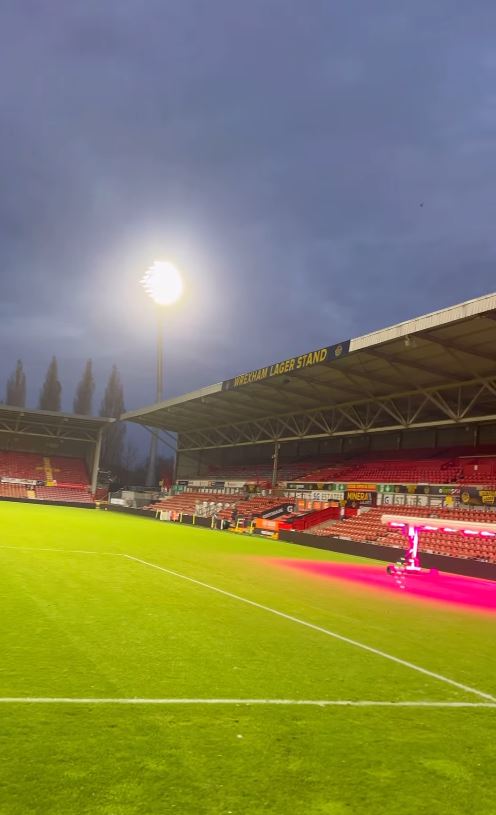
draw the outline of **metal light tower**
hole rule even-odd
[[[182,294],[183,286],[180,274],[172,264],[161,261],[155,261],[140,281],[144,289],[156,305],[157,321],[156,374],[156,403],[162,401],[164,397],[163,333],[166,307],[176,302]],[[149,459],[146,482],[146,486],[154,486],[156,482],[156,470],[158,439],[157,434],[153,434],[151,438]]]

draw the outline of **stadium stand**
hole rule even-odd
[[[296,482],[362,482],[385,483],[428,483],[449,484],[454,483],[496,485],[496,456],[493,452],[478,451],[475,456],[472,448],[449,448],[445,450],[425,450],[364,454],[345,459],[338,456],[300,461],[280,465],[278,472],[278,483]],[[262,484],[272,480],[272,467],[267,464],[252,464],[210,469],[210,474],[216,478]]]
[[[240,501],[235,505],[239,516],[244,515],[248,517],[255,517],[271,510],[275,509],[283,504],[285,500],[280,497],[261,497],[255,496],[245,500]]]
[[[145,507],[146,510],[188,514],[201,514],[205,516],[216,514],[219,519],[230,521],[235,511],[238,518],[243,518],[247,521],[287,504],[287,500],[282,497],[262,497],[254,496],[247,499],[241,499],[221,493],[190,492],[163,498]]]
[[[496,457],[488,455],[481,455],[468,457],[464,456],[459,458],[460,473],[460,484],[484,484],[485,486],[492,487],[496,486]]]
[[[88,485],[89,481],[86,465],[83,459],[63,457],[50,457],[50,463],[53,473],[58,484]]]
[[[5,498],[14,498],[24,499],[28,497],[27,491],[25,486],[16,484],[0,483],[0,497]]]
[[[240,481],[247,483],[260,483],[271,482],[273,471],[272,465],[265,463],[247,465],[232,465],[221,467],[210,467],[209,472],[210,476],[220,479]],[[314,464],[310,461],[295,461],[290,463],[283,463],[278,469],[278,479],[280,482],[289,481],[302,478]]]
[[[216,506],[220,504],[223,506],[229,502],[230,497],[223,493],[188,492],[163,498],[144,507],[145,510],[158,511],[167,511],[194,515],[198,506],[205,509],[210,507],[213,511]]]
[[[380,461],[358,462],[344,468],[337,467],[327,470],[325,476],[328,480],[332,476],[333,480],[338,481],[388,483],[435,483],[446,484],[455,482],[459,473],[459,467],[446,460],[441,462],[437,461],[416,459],[412,460],[401,459],[397,461]],[[323,476],[314,472],[307,475],[305,480],[322,480]]]
[[[0,482],[0,498],[21,499],[34,499],[39,500],[88,504],[92,502],[87,469],[84,460],[79,458],[57,456],[51,457],[33,453],[2,450],[0,454],[0,478],[25,480],[27,484],[16,484],[5,482]],[[27,483],[38,481],[37,485]]]
[[[35,496],[37,500],[55,501],[59,502],[76,503],[89,504],[93,502],[93,498],[88,489],[83,489],[71,487],[59,487],[55,486],[41,487],[37,486],[35,489]]]
[[[496,503],[496,428],[494,354],[496,339],[496,293],[488,295],[257,369],[168,400],[126,413],[122,419],[177,434],[176,480],[185,489],[220,489],[224,480],[226,492],[214,500],[237,501],[239,511],[250,512],[256,504],[243,505],[244,499],[229,494],[254,481],[263,492],[270,492],[276,462],[276,492],[263,498],[293,500],[298,511],[323,511],[336,514],[317,530],[317,535],[342,535],[353,540],[393,543],[399,539],[394,530],[381,529],[379,515],[388,509],[436,512],[442,506],[469,506],[472,519],[478,508]],[[493,558],[491,544],[446,532],[421,534],[432,551],[462,552],[464,557]]]
[[[61,484],[73,484],[81,486],[87,486],[89,482],[85,461],[81,459],[65,457],[49,457],[34,453],[7,451],[0,451],[0,477],[7,477],[37,481],[54,480]]]
[[[0,451],[0,476],[30,480],[44,480],[45,472],[44,474],[43,456],[30,453],[6,451]]]

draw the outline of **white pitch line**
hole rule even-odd
[[[422,674],[455,687],[468,693],[474,694],[492,703],[496,703],[496,697],[487,693],[463,684],[410,662],[363,643],[265,605],[175,571],[125,553],[103,552],[88,550],[70,550],[51,548],[0,546],[0,549],[20,549],[28,551],[44,551],[85,554],[100,554],[126,558],[208,589],[246,604],[268,612],[353,646],[369,652]],[[0,697],[0,703],[6,701]],[[493,707],[487,704],[479,706]],[[64,701],[72,701],[68,699]],[[455,705],[459,703],[451,703]]]
[[[150,567],[221,594],[230,598],[265,611],[323,634],[391,661],[434,679],[441,681],[467,693],[473,694],[496,704],[496,697],[472,687],[461,683],[378,649],[330,630],[246,598],[191,577],[130,555],[124,553],[123,557]]]
[[[198,698],[136,698],[48,697],[0,697],[0,704],[65,704],[88,705],[152,705],[161,706],[186,705],[277,706],[347,707],[382,707],[405,708],[445,708],[449,709],[470,708],[483,708],[496,709],[496,703],[485,702],[415,701],[337,700],[262,699]]]

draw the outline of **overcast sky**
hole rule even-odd
[[[0,0],[0,341],[0,388],[20,355],[27,370],[30,402],[34,407],[49,358],[56,352],[61,366],[64,408],[69,409],[84,359],[93,357],[101,387],[114,360],[122,371],[128,409],[153,402],[154,312],[136,282],[155,257],[173,260],[185,274],[186,297],[169,315],[167,338],[167,395],[181,393],[269,363],[496,290],[496,5],[493,0],[345,1],[303,0],[46,0]]]

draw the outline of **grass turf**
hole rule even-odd
[[[110,513],[1,503],[0,508],[0,622],[0,697],[286,698],[305,699],[484,701],[475,695],[260,609],[115,554],[127,553],[318,625],[496,696],[495,616],[412,599],[403,593],[387,594],[283,567],[276,559],[351,560],[331,553],[262,540],[154,522]],[[291,813],[295,815],[424,813],[488,815],[496,813],[496,791],[493,775],[496,752],[496,709],[195,706],[22,705],[0,703],[0,815],[55,815],[71,813],[118,815]]]

